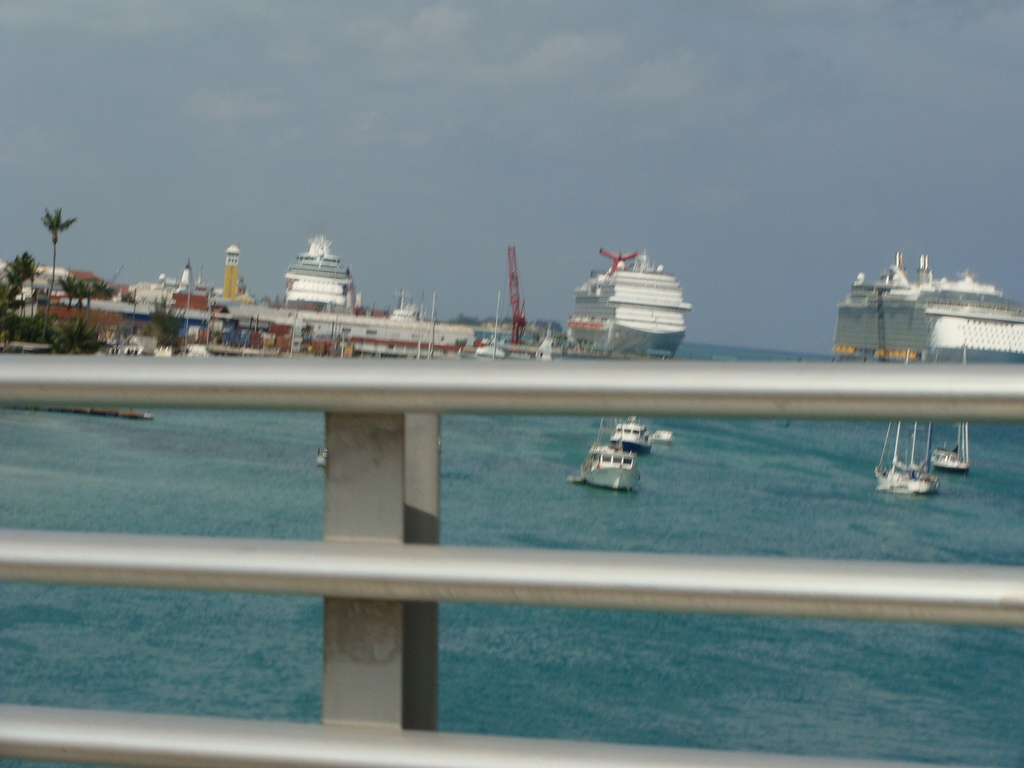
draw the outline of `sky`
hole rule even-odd
[[[598,249],[644,250],[679,279],[689,303],[687,341],[811,352],[830,351],[838,303],[860,271],[876,277],[901,250],[912,264],[925,252],[938,278],[969,268],[1012,298],[1024,301],[1024,5],[1016,2],[908,2],[776,0],[757,2],[351,2],[0,2],[0,260],[28,251],[48,264],[52,245],[40,219],[47,207],[79,219],[58,242],[58,263],[130,284],[180,272],[188,259],[209,282],[220,283],[226,247],[240,246],[242,276],[255,296],[284,296],[284,271],[313,235],[324,234],[351,269],[366,306],[394,306],[399,288],[416,298],[437,292],[438,316],[492,315],[499,290],[507,302],[506,250],[515,244],[527,317],[567,321],[575,287],[608,262]]]

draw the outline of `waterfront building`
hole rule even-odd
[[[239,348],[259,348],[287,354],[303,352],[326,355],[422,358],[456,355],[473,345],[473,328],[455,323],[432,322],[418,317],[379,313],[360,314],[273,307],[261,305],[226,304],[216,308],[212,316],[211,331],[223,339],[225,346]],[[231,351],[214,348],[215,353]]]

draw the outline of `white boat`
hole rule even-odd
[[[900,444],[901,440],[902,422],[896,422],[895,433],[890,457],[889,450],[889,439],[894,427],[890,422],[879,465],[874,469],[877,481],[876,490],[903,495],[926,495],[936,493],[939,487],[939,480],[931,472],[930,462],[932,425],[928,425],[927,433],[928,437],[923,459],[917,463],[915,455],[917,444],[918,422],[914,423],[909,450],[904,446],[902,453]]]
[[[389,317],[393,320],[418,321],[421,316],[421,308],[415,304],[407,302],[404,288],[399,290],[397,309],[391,312]]]
[[[625,421],[617,422],[608,443],[625,451],[635,453],[639,455],[645,455],[651,453],[652,439],[645,424],[639,423],[636,416],[632,416]]]
[[[634,488],[640,477],[636,454],[622,450],[616,446],[593,444],[590,449],[587,457],[581,466],[582,481],[586,484],[607,489],[628,491]]]
[[[553,357],[553,341],[549,334],[540,343],[535,355],[535,359],[541,361],[552,361]]]
[[[327,465],[327,460],[328,452],[326,446],[322,446],[318,451],[316,459],[316,463],[318,467],[325,468]]]
[[[693,307],[683,300],[682,290],[677,279],[649,261],[646,251],[627,254],[615,253],[602,249],[600,253],[614,261],[609,271],[594,271],[586,282],[575,290],[574,313],[567,323],[570,343],[614,354],[674,356],[685,334],[685,315]]]
[[[330,252],[331,241],[320,235],[310,239],[308,252],[300,253],[286,273],[286,307],[303,307],[352,313],[360,304],[360,297],[356,292],[350,269],[343,266],[340,259]]]
[[[476,348],[475,357],[479,359],[505,359],[507,355],[504,349],[489,342]]]
[[[672,444],[674,439],[673,431],[667,430],[656,430],[651,436],[651,442],[655,445],[662,445],[667,446]]]
[[[957,442],[953,449],[944,448],[937,448],[932,452],[931,459],[935,469],[953,473],[968,474],[970,466],[969,443],[969,426],[967,422],[959,422],[957,426]],[[967,365],[967,351],[966,346],[963,350],[962,363]]]
[[[957,423],[957,443],[952,449],[944,448],[937,448],[933,450],[931,459],[933,467],[938,470],[955,473],[968,474],[970,467],[969,440],[969,426],[967,422]]]

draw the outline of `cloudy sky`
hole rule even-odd
[[[937,276],[967,269],[1023,300],[1024,8],[1020,3],[772,0],[748,3],[542,2],[475,3],[35,2],[0,4],[0,259],[25,251],[49,259],[50,240],[39,220],[46,206],[79,218],[59,242],[60,263],[136,282],[201,264],[208,281],[221,279],[225,247],[240,245],[243,277],[257,296],[283,294],[283,272],[311,236],[324,233],[351,268],[366,305],[393,306],[397,289],[438,294],[439,315],[489,314],[505,281],[505,248],[516,244],[528,316],[567,320],[574,287],[605,262],[598,249],[641,249],[678,276],[691,303],[688,339],[698,342],[818,352],[831,349],[836,304],[860,270],[875,277],[897,252],[930,254]]]

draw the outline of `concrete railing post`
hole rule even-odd
[[[435,414],[357,414],[327,413],[326,422],[325,540],[335,541],[369,541],[438,543],[439,417]],[[324,657],[322,718],[325,723],[367,724],[426,730],[436,729],[437,651],[437,604],[327,598],[324,602]]]

